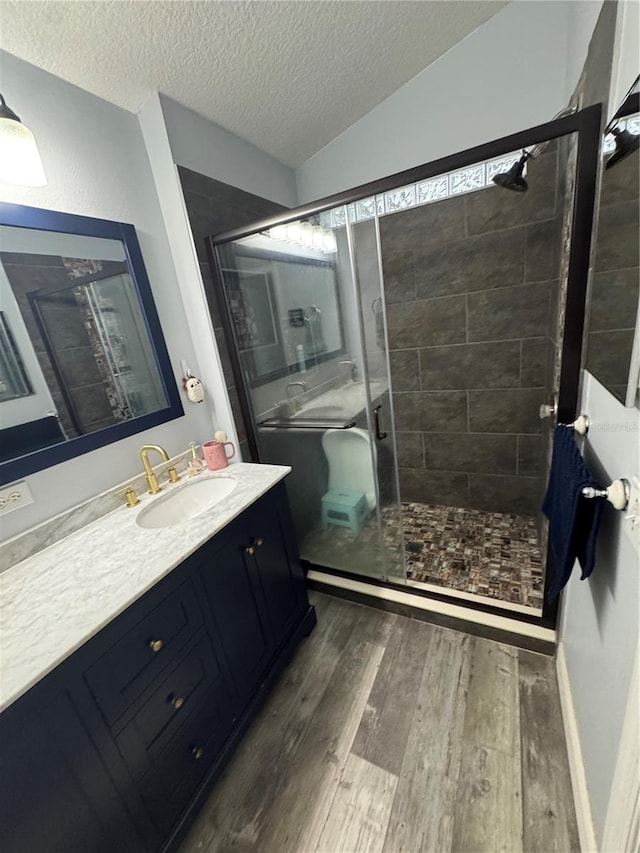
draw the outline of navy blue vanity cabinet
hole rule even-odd
[[[147,843],[141,839],[106,767],[70,696],[55,680],[47,678],[3,713],[0,730],[0,849],[5,853],[130,853],[149,850]]]
[[[272,648],[277,648],[289,635],[294,625],[300,619],[308,605],[305,578],[300,562],[284,483],[280,483],[269,494],[258,501],[247,512],[248,544],[244,551],[245,557],[258,588],[258,595],[262,602]]]
[[[245,560],[245,550],[249,545],[249,534],[242,516],[205,546],[206,558],[200,569],[200,576],[203,583],[215,633],[218,637],[236,689],[234,715],[239,715],[257,686],[268,664],[272,649],[269,639],[268,626],[253,571],[254,567]]]
[[[167,853],[174,851],[298,643],[315,625],[315,612],[309,604],[288,509],[285,486],[280,483],[220,531],[0,715],[0,850],[5,853]]]

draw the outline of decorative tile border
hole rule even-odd
[[[477,163],[463,169],[441,175],[424,181],[394,189],[383,194],[369,197],[348,205],[335,208],[320,214],[320,220],[323,227],[330,228],[344,227],[347,215],[350,223],[363,221],[419,206],[436,202],[449,197],[494,186],[492,179],[496,173],[507,171],[522,155],[519,150],[482,163]],[[617,126],[636,134],[640,134],[640,115],[635,115],[618,121]],[[615,149],[615,140],[610,133],[605,137],[602,148],[603,157],[609,154]]]

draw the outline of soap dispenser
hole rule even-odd
[[[196,447],[195,443],[191,441],[190,445],[192,456],[188,463],[188,471],[190,476],[194,476],[200,473],[205,467],[205,462],[197,456]]]

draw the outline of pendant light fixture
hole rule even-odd
[[[0,93],[0,179],[15,184],[34,187],[46,185],[47,181],[35,138],[30,130],[22,123],[20,119],[6,104],[4,97]]]

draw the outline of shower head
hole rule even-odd
[[[633,134],[627,130],[622,130],[614,126],[610,132],[615,138],[615,150],[607,160],[605,168],[608,169],[614,166],[619,162],[638,150],[640,142],[640,136]]]
[[[525,151],[517,162],[513,164],[508,171],[495,174],[492,179],[497,186],[516,192],[525,192],[529,189],[527,182],[523,176],[524,167],[530,155]]]
[[[543,153],[549,144],[549,139],[531,146],[528,150],[524,149],[521,157],[507,172],[495,174],[492,179],[497,186],[516,192],[526,192],[528,189],[528,184],[526,180],[523,176],[524,167],[528,159],[535,159]],[[553,121],[572,115],[578,110],[574,104],[561,110],[553,117]]]

